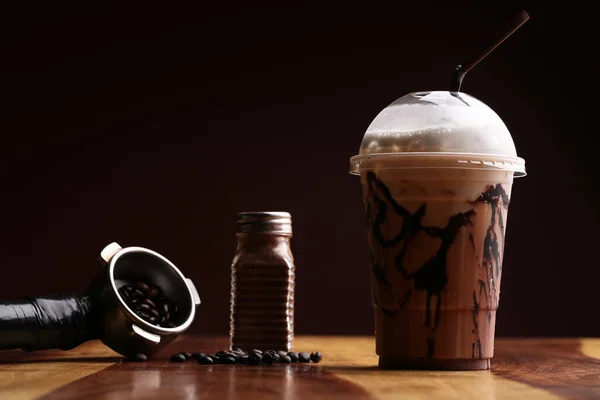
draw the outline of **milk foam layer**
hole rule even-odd
[[[360,147],[359,155],[365,155],[387,153],[426,152],[469,153],[474,154],[497,155],[508,157],[517,157],[515,146],[507,127],[498,115],[484,103],[466,93],[452,93],[444,91],[410,93],[400,98],[381,111],[368,128]]]

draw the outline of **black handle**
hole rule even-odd
[[[103,317],[95,309],[93,300],[90,296],[71,295],[42,296],[20,300],[0,303],[0,350],[16,349],[20,348],[27,351],[50,349],[59,349],[66,350],[71,349],[89,340],[102,338]]]

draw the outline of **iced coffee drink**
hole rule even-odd
[[[464,93],[436,92],[419,92],[402,97],[382,111],[372,123],[364,136],[359,154],[351,159],[351,172],[360,176],[366,213],[373,304],[375,317],[376,348],[381,368],[488,369],[493,355],[496,311],[498,307],[508,208],[513,177],[525,176],[524,161],[518,157],[509,131],[497,114],[482,102]]]

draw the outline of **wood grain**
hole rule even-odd
[[[177,340],[155,360],[142,363],[125,362],[114,353],[98,342],[91,342],[69,352],[50,351],[30,353],[18,351],[0,352],[0,399],[188,399],[219,398],[268,399],[273,398],[296,399],[306,398],[323,399],[337,398],[376,399],[408,398],[415,399],[553,399],[564,398],[575,399],[600,398],[600,339],[499,339],[496,343],[496,354],[491,371],[452,372],[379,370],[374,352],[374,339],[370,337],[296,337],[295,351],[320,351],[325,355],[321,363],[263,366],[202,366],[192,362],[178,364],[169,362],[168,357],[179,350],[212,352],[226,348],[228,342],[226,338],[187,336]]]
[[[42,351],[31,353],[19,351],[8,351],[0,352],[0,399],[6,400],[19,399],[36,399],[61,387],[107,368],[120,360],[120,356],[98,342],[88,342],[72,351]]]

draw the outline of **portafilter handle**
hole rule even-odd
[[[68,350],[74,348],[87,341],[101,338],[104,332],[103,317],[103,311],[97,308],[97,304],[90,296],[73,294],[25,298],[20,300],[10,301],[0,303],[0,350],[21,349],[28,351],[51,349],[57,349]]]

